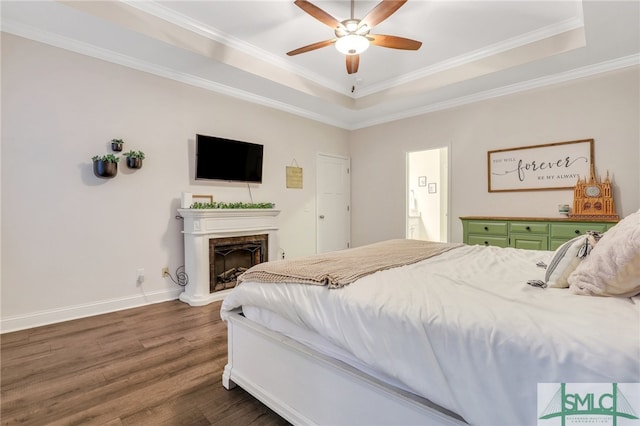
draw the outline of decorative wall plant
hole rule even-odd
[[[271,209],[275,208],[275,204],[270,202],[258,203],[252,203],[236,202],[232,203],[222,202],[213,202],[205,203],[199,202],[195,202],[189,207],[192,209]]]
[[[111,142],[112,149],[114,152],[118,152],[122,151],[124,142],[122,139],[112,139]]]
[[[92,157],[94,174],[98,177],[105,178],[111,178],[117,175],[117,167],[119,158],[113,154],[107,154],[101,156],[97,155]]]
[[[118,168],[117,168],[120,157],[112,153],[102,155],[96,155],[92,157],[94,175],[101,178],[111,178],[117,175]],[[145,155],[143,151],[130,150],[129,152],[123,154],[126,159],[127,167],[131,169],[140,169]],[[123,139],[111,139],[111,149],[116,152],[122,151],[124,143]]]
[[[145,156],[144,152],[140,151],[135,151],[131,150],[128,152],[123,154],[126,158],[126,163],[128,168],[133,169],[140,169],[142,166],[143,160]]]

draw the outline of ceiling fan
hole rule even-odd
[[[351,0],[351,15],[350,19],[339,21],[325,11],[306,0],[295,0],[294,4],[313,17],[333,29],[336,37],[331,39],[315,43],[287,52],[288,57],[311,51],[334,44],[338,51],[346,55],[346,66],[348,74],[357,73],[359,66],[359,55],[371,45],[404,50],[418,50],[423,42],[397,36],[373,34],[369,33],[373,27],[385,20],[401,7],[408,0],[383,0],[379,3],[362,19],[355,19],[354,14],[355,0]]]

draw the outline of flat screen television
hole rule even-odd
[[[196,134],[196,180],[217,180],[262,183],[263,156],[263,145],[211,136]]]

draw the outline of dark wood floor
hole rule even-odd
[[[177,300],[113,313],[5,334],[0,337],[0,355],[1,365],[0,388],[1,405],[0,418],[3,425],[20,424],[39,425],[50,424],[71,425],[82,424],[105,425],[288,425],[285,421],[239,387],[227,392],[221,385],[221,374],[227,358],[226,325],[219,317],[220,302],[201,307],[192,307]]]

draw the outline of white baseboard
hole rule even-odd
[[[189,295],[186,291],[181,293],[179,297],[180,300],[192,306],[201,306],[206,305],[213,302],[223,300],[230,293],[232,289],[228,289],[224,290],[218,291],[208,294],[205,296],[195,296]]]
[[[82,305],[78,305],[3,318],[0,321],[0,333],[6,333],[71,320],[127,309],[157,303],[178,299],[184,289],[171,289],[115,299],[105,300]]]

